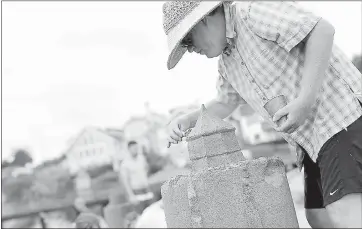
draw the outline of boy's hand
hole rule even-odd
[[[279,132],[283,132],[290,133],[294,132],[296,129],[304,123],[310,113],[312,105],[312,101],[315,101],[311,98],[305,97],[300,96],[276,112],[273,118],[273,121],[276,122],[280,119],[285,116],[287,117],[286,121],[279,126],[276,130]]]
[[[167,127],[167,131],[168,139],[167,137],[168,145],[168,149],[171,145],[171,143],[176,144],[183,140],[182,139],[184,136],[185,138],[185,131],[190,128],[190,121],[189,121],[186,119],[181,117],[177,117],[179,118],[176,118],[169,123]]]

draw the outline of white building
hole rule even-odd
[[[152,112],[148,112],[143,116],[134,116],[124,123],[123,128],[124,136],[127,141],[134,140],[138,142],[146,151],[152,150],[156,153],[162,155],[166,147],[166,138],[165,127],[167,123],[167,117],[163,115]]]
[[[104,165],[111,164],[115,167],[116,162],[115,158],[122,160],[127,153],[124,142],[122,136],[122,131],[114,129],[108,129],[104,130],[99,128],[93,127],[87,127],[82,130],[77,136],[70,144],[65,154],[68,168],[72,174],[77,173],[82,169],[86,169],[90,167],[100,166]]]
[[[272,126],[258,114],[254,112],[250,106],[247,105],[239,107],[228,117],[224,120],[231,123],[236,129],[236,134],[240,143],[242,147],[247,144],[253,145],[283,140],[282,136],[272,128]]]

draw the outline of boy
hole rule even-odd
[[[362,227],[362,134],[361,75],[339,48],[333,45],[334,35],[334,28],[329,22],[305,10],[294,2],[238,2],[170,1],[163,5],[164,29],[167,36],[170,52],[167,64],[168,69],[174,68],[186,50],[212,58],[219,56],[219,77],[217,83],[218,97],[206,105],[208,111],[224,119],[239,105],[248,104],[273,125],[296,151],[298,167],[304,166],[305,178],[305,205],[307,218],[312,227]],[[182,140],[187,129],[194,127],[198,114],[198,110],[171,121],[168,126],[169,142],[175,144]],[[281,97],[285,99],[286,105],[274,114],[267,113],[266,105]]]

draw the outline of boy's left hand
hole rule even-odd
[[[289,103],[285,106],[276,112],[273,118],[273,121],[276,122],[284,116],[288,116],[287,117],[286,121],[276,128],[277,131],[280,132],[292,133],[293,132],[300,126],[304,123],[310,113],[313,99],[312,98],[304,97],[300,96],[294,100]]]

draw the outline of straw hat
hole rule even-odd
[[[187,50],[186,46],[182,48],[180,44],[183,39],[193,27],[207,15],[219,6],[224,1],[169,1],[163,4],[163,24],[164,30],[167,36],[168,42],[169,54],[167,63],[167,67],[169,70],[175,67],[184,54]]]

